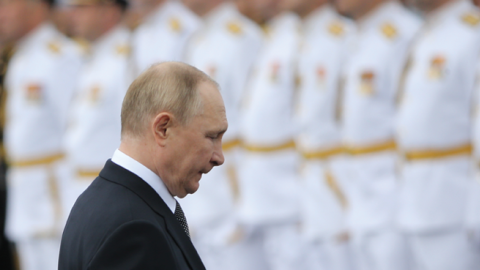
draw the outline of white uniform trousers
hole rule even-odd
[[[351,250],[350,243],[341,241],[339,237],[346,232],[345,224],[345,208],[347,205],[340,178],[345,177],[345,159],[341,156],[331,158],[327,161],[315,159],[309,159],[304,162],[301,171],[302,184],[301,209],[302,239],[303,237],[305,270],[318,270],[322,269],[331,270],[352,270]]]
[[[305,266],[304,270],[354,270],[352,259],[352,253],[351,244],[345,241],[341,241],[337,239],[330,239],[325,241],[305,242],[305,252],[304,256]]]
[[[348,210],[349,229],[352,236],[352,248],[355,264],[361,270],[406,270],[409,264],[409,255],[406,248],[405,240],[400,231],[394,228],[394,213],[399,191],[397,184],[396,167],[397,155],[393,150],[373,153],[355,155],[350,158],[348,168],[348,179],[343,179],[349,203]]]
[[[470,158],[466,156],[454,156],[448,158],[419,160],[404,163],[402,173],[402,189],[399,213],[399,224],[408,236],[408,248],[412,251],[414,270],[467,270],[480,269],[479,257],[480,251],[476,249],[473,239],[469,239],[466,221],[467,217],[468,199],[469,190],[474,179]]]
[[[406,238],[396,230],[388,229],[368,233],[353,234],[352,240],[353,260],[357,270],[387,270],[391,269],[402,270],[406,270],[410,269],[411,263],[411,257],[406,247]]]
[[[480,248],[472,239],[468,239],[467,232],[459,228],[456,230],[440,232],[409,234],[407,236],[409,247],[414,256],[413,261],[414,266],[412,270],[476,270],[480,269]]]
[[[265,270],[267,266],[263,256],[262,249],[258,238],[254,238],[251,233],[240,227],[231,216],[213,224],[207,224],[201,227],[197,226],[194,230],[191,231],[192,241],[200,256],[206,268],[210,270],[222,270],[226,269],[233,270]]]
[[[18,245],[18,251],[22,270],[51,270],[57,268],[61,234],[65,225],[66,215],[63,202],[66,198],[64,191],[68,189],[68,171],[64,161],[48,157],[42,162],[27,162],[18,166],[14,164],[10,167],[7,177],[9,193],[7,210],[6,233],[7,237]]]

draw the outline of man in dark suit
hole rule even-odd
[[[180,206],[173,196],[182,198],[198,189],[201,176],[224,162],[221,146],[222,137],[227,128],[224,104],[216,83],[199,70],[185,64],[170,62],[153,66],[138,77],[130,86],[123,103],[121,115],[122,127],[122,140],[120,146],[91,185],[77,200],[71,212],[63,234],[60,253],[59,269],[138,269],[199,270],[205,268],[189,238],[188,226]]]

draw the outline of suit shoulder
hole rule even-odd
[[[143,221],[143,223],[155,223],[159,226],[164,226],[162,222],[158,222],[159,215],[155,215],[146,203],[134,193],[125,187],[98,177],[77,200],[70,214],[62,236],[61,248],[61,252],[65,253],[82,254],[82,258],[74,259],[75,264],[87,264],[86,259],[90,260],[108,237],[124,224],[136,223],[138,221]]]
[[[88,266],[89,269],[123,269],[124,265],[127,263],[137,269],[176,269],[176,264],[173,253],[165,235],[166,231],[157,225],[145,220],[136,220],[122,224],[109,234],[89,261]]]

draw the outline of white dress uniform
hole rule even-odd
[[[223,138],[223,149],[225,157],[225,164],[214,169],[202,178],[202,187],[196,193],[181,200],[182,207],[187,216],[194,243],[208,269],[253,269],[245,264],[250,262],[238,256],[241,243],[231,243],[236,227],[234,216],[237,193],[235,159],[237,154],[239,142],[239,109],[241,100],[252,65],[260,49],[263,39],[263,34],[260,27],[240,13],[233,3],[226,3],[221,5],[206,16],[204,26],[192,39],[186,54],[186,61],[212,77],[219,85],[225,104],[229,127]],[[244,247],[243,253],[248,252]]]
[[[135,29],[132,38],[132,57],[134,60],[136,73],[139,74],[147,69],[152,65],[156,63],[168,61],[182,61],[185,56],[185,49],[190,38],[201,25],[200,19],[191,11],[180,2],[168,0],[145,19],[145,21]]]
[[[345,85],[342,115],[343,125],[342,136],[346,151],[350,154],[348,182],[344,184],[349,202],[348,226],[353,235],[353,247],[356,263],[360,269],[405,269],[407,260],[403,238],[393,227],[398,191],[396,172],[397,157],[394,136],[394,122],[398,86],[410,46],[420,26],[420,20],[396,1],[386,1],[356,24],[358,28],[344,72]]]
[[[117,26],[94,42],[88,52],[87,60],[80,73],[74,99],[69,117],[65,138],[67,159],[69,163],[72,175],[72,188],[66,208],[70,209],[78,197],[98,175],[107,160],[118,147],[120,143],[121,123],[120,115],[123,99],[132,78],[129,57],[129,41],[130,33],[125,27]]]
[[[403,98],[398,115],[397,137],[405,159],[402,170],[402,189],[398,214],[399,226],[409,234],[408,242],[414,256],[415,262],[422,269],[448,270],[453,269],[479,269],[478,250],[475,255],[471,244],[467,240],[465,225],[468,189],[473,180],[473,170],[471,160],[472,147],[471,138],[473,91],[475,79],[475,70],[480,50],[480,12],[467,0],[453,1],[431,14],[410,56],[411,62],[405,77]]]
[[[7,236],[17,244],[22,269],[53,269],[57,268],[60,237],[65,219],[62,204],[63,199],[60,191],[65,189],[67,172],[63,159],[64,151],[62,143],[66,124],[66,116],[73,93],[77,76],[81,63],[80,53],[74,45],[55,29],[53,25],[46,23],[39,26],[26,36],[18,43],[6,76],[7,103],[6,107],[5,146],[10,168],[7,178],[9,190],[6,229]]]
[[[297,172],[299,163],[299,155],[295,150],[294,137],[296,130],[293,117],[295,89],[295,72],[300,40],[300,20],[296,15],[289,13],[284,13],[273,19],[269,25],[270,29],[264,45],[255,65],[255,69],[248,86],[247,95],[242,110],[240,133],[242,138],[244,151],[239,162],[239,184],[240,188],[239,219],[244,223],[258,228],[265,251],[265,257],[269,264],[269,269],[301,269],[299,259],[300,255],[298,227],[294,225],[298,222],[299,214],[298,193],[299,189]]]
[[[480,176],[480,61],[478,61],[476,71],[476,83],[473,96],[474,96],[474,107],[473,109],[474,113],[473,134],[474,158],[473,160],[475,168],[475,181],[472,181],[469,190],[469,198],[467,208],[467,213],[466,226],[469,231],[469,238],[475,242],[480,249]]]
[[[296,139],[297,147],[303,155],[304,159],[301,171],[302,189],[301,204],[301,212],[302,234],[305,240],[307,248],[305,252],[308,263],[305,269],[350,269],[350,258],[348,252],[348,247],[336,239],[345,231],[344,220],[346,204],[345,195],[336,180],[338,174],[333,172],[340,162],[342,151],[338,116],[340,95],[339,94],[341,68],[346,59],[348,40],[352,33],[353,27],[350,22],[338,15],[330,5],[326,5],[313,12],[303,21],[303,40],[298,63],[299,89],[299,96],[297,106],[297,120],[300,126],[300,131]]]

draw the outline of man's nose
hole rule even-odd
[[[219,166],[223,164],[224,162],[224,157],[222,147],[220,143],[219,146],[215,147],[214,153],[213,154],[212,159],[211,161],[214,166]]]

